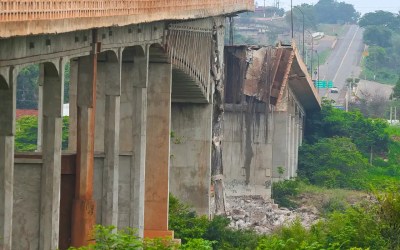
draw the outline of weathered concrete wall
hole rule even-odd
[[[290,89],[285,95],[285,100],[282,107],[284,111],[274,111],[274,128],[273,138],[274,142],[273,153],[273,176],[274,180],[285,179],[289,179],[297,176],[298,160],[298,149],[301,144],[303,135],[303,121],[305,113],[300,103]],[[279,173],[279,167],[282,167],[284,173]]]
[[[126,154],[119,156],[119,181],[118,186],[119,190],[118,197],[118,228],[135,227],[129,222],[136,220],[139,215],[139,211],[132,210],[132,192],[133,192],[135,183],[132,182],[132,176],[134,173],[131,167],[132,165],[132,155]],[[104,155],[97,154],[95,158],[94,181],[94,198],[96,201],[97,206],[96,217],[96,223],[100,225],[102,221],[103,207],[102,209],[103,199],[103,184],[104,162]]]
[[[288,139],[289,137],[288,132],[289,120],[287,112],[274,112],[274,126],[273,139],[274,143],[273,150],[273,159],[272,163],[273,167],[272,174],[273,178],[278,178],[276,179],[284,178],[288,178],[288,155],[289,151],[288,144]],[[279,170],[281,166],[283,170],[284,168],[284,173],[280,175]]]
[[[186,104],[172,103],[171,119],[172,125],[171,132],[171,155],[170,159],[171,163],[170,188],[171,193],[193,206],[198,214],[209,215],[210,211],[209,207],[211,176],[211,140],[212,136],[211,132],[212,120],[212,104]]]
[[[268,114],[260,112],[234,111],[226,111],[224,117],[224,148],[223,159],[226,193],[228,196],[251,195],[260,195],[268,199],[271,193],[272,151],[272,131],[271,123],[272,117]]]
[[[13,225],[12,235],[13,235],[12,249],[20,249],[35,250],[39,249],[39,236],[40,222],[41,184],[42,160],[30,159],[16,159],[15,162],[14,184]]]

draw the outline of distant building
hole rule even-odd
[[[38,116],[38,110],[32,109],[17,109],[16,112],[16,119],[18,119],[24,116]]]

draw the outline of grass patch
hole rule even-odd
[[[333,24],[320,24],[318,25],[318,29],[320,32],[324,32],[325,35],[334,36],[342,36],[344,33],[348,31],[349,26],[345,25]]]
[[[321,65],[322,65],[326,63],[327,59],[330,55],[332,52],[332,50],[330,49],[326,49],[328,50],[325,50],[319,53],[320,66]],[[317,62],[318,64],[318,61]]]
[[[368,197],[368,193],[360,191],[351,190],[343,189],[331,189],[308,184],[305,182],[300,182],[299,189],[301,191],[299,195],[292,200],[299,206],[313,206],[323,215],[327,215],[335,211],[343,211],[351,205],[356,204]]]
[[[362,69],[359,76],[362,79],[373,81],[385,84],[394,85],[395,85],[398,80],[398,73],[393,70],[387,68],[383,68],[375,70],[372,70],[366,67],[365,58],[363,58],[361,63]]]

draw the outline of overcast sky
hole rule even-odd
[[[345,2],[354,5],[356,10],[363,14],[368,12],[372,12],[376,10],[382,10],[389,11],[397,13],[400,11],[400,0],[337,0],[340,2]],[[293,5],[300,5],[301,3],[305,3],[314,4],[318,2],[318,0],[293,0]],[[290,0],[280,0],[280,6],[286,10],[290,9]],[[274,0],[265,0],[266,5],[273,5]],[[257,0],[260,6],[264,4],[264,0]]]

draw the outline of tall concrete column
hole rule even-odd
[[[7,250],[12,250],[12,228],[13,206],[14,167],[14,147],[15,125],[16,99],[16,70],[7,68],[1,71],[0,72],[4,71],[4,75],[0,77],[0,158],[0,249]]]
[[[298,165],[298,160],[299,144],[300,138],[299,140],[300,134],[300,127],[299,120],[299,116],[297,113],[295,121],[296,126],[295,130],[296,132],[295,141],[296,139],[295,148],[295,164],[294,173],[294,177],[297,177]]]
[[[78,74],[77,97],[77,172],[75,198],[73,206],[72,233],[71,245],[77,247],[87,245],[92,238],[91,232],[95,223],[95,202],[93,198],[93,182],[94,160],[94,145],[95,123],[96,101],[96,87],[97,65],[97,54],[93,53],[88,56],[80,57],[78,61]],[[95,47],[93,51],[98,51]]]
[[[286,179],[289,179],[291,174],[291,163],[292,141],[292,118],[290,112],[287,116],[287,130],[286,128],[287,133],[286,138],[287,138],[286,145],[286,153],[287,151],[286,158],[286,174],[285,172]]]
[[[38,121],[37,140],[37,147],[36,151],[38,152],[42,152],[42,138],[43,110],[43,94],[44,74],[44,65],[40,63],[39,68],[38,87]]]
[[[77,146],[77,93],[78,71],[78,60],[70,60],[70,75],[69,98],[69,125],[68,146],[68,150],[72,152],[76,152]]]
[[[148,73],[149,66],[148,61],[148,52],[146,51],[144,57],[135,57],[134,60],[133,72],[135,76],[133,82],[134,87],[133,90],[133,108],[132,117],[134,117],[132,129],[133,139],[133,173],[131,183],[133,183],[133,192],[131,193],[130,206],[130,211],[135,213],[135,215],[130,217],[130,226],[138,229],[139,236],[143,237],[144,233],[145,185],[146,152],[146,140],[147,118],[147,95]]]
[[[170,137],[171,98],[172,65],[164,62],[153,62],[150,59],[149,68],[149,74],[147,104],[147,128],[145,190],[145,202],[144,237],[159,237],[172,236],[172,232],[168,230],[168,206],[169,184]]]
[[[291,143],[291,165],[290,167],[291,171],[290,178],[296,177],[295,176],[296,161],[297,143],[296,135],[297,136],[296,130],[297,130],[296,120],[296,116],[294,113],[291,118],[291,138],[292,136]]]
[[[116,60],[104,62],[98,64],[98,74],[102,73],[103,81],[105,81],[105,107],[104,146],[105,156],[103,172],[103,187],[102,210],[102,225],[112,225],[117,226],[118,222],[118,202],[119,158],[119,146],[120,112],[121,79],[121,62],[116,57]]]
[[[42,67],[43,69],[43,111],[42,132],[44,130],[42,142],[43,142],[42,153],[43,161],[41,183],[41,202],[40,225],[40,235],[39,248],[46,250],[58,249],[59,235],[60,197],[61,171],[61,155],[62,133],[62,116],[64,81],[64,64],[61,58],[57,65],[50,63],[44,63]]]

